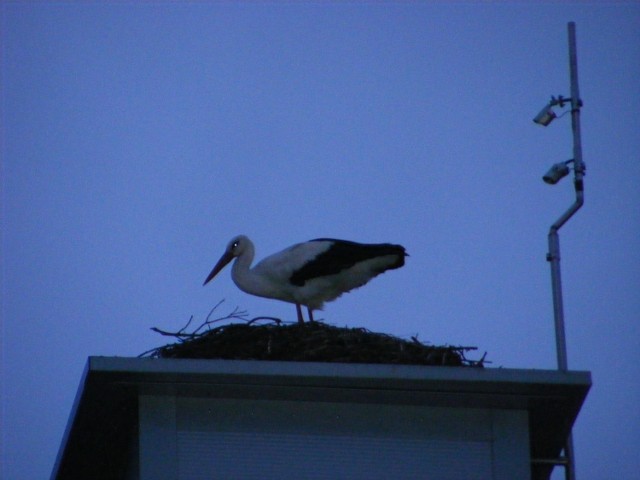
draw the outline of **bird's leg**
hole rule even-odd
[[[309,320],[310,322],[314,322],[315,321],[313,317],[313,310],[309,307],[307,307],[308,311]]]
[[[300,304],[295,303],[296,307],[298,323],[303,324],[304,322],[302,315],[302,312]]]

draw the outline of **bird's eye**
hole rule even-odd
[[[232,245],[232,250],[235,250],[239,245],[239,241],[235,241]]]

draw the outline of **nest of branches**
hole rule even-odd
[[[178,332],[169,332],[154,328],[157,333],[175,338],[176,342],[146,352],[139,356],[162,358],[235,359],[329,362],[402,364],[484,367],[484,358],[473,360],[466,358],[465,353],[477,350],[477,347],[447,346],[436,346],[424,344],[414,337],[408,340],[385,334],[372,332],[364,328],[344,328],[332,326],[319,322],[313,322],[288,324],[276,318],[266,317],[248,318],[246,313],[236,309],[228,316],[210,321],[211,312],[205,322],[191,332],[187,331],[194,317]]]

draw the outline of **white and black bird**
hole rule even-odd
[[[294,245],[280,252],[265,258],[251,268],[255,252],[254,244],[246,235],[238,235],[230,241],[224,253],[205,280],[204,286],[212,279],[230,262],[235,258],[232,268],[232,278],[237,287],[245,292],[253,295],[285,301],[296,305],[298,322],[303,323],[301,304],[308,308],[309,320],[313,321],[313,310],[322,309],[324,302],[332,301],[344,293],[364,285],[371,279],[387,270],[401,268],[404,264],[404,260],[407,255],[403,246],[391,244],[363,244],[350,241],[322,238]]]

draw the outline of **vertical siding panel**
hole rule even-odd
[[[493,451],[494,480],[510,480],[514,479],[529,480],[531,474],[528,417],[527,410],[493,410],[493,425],[494,439],[492,443]]]
[[[140,480],[174,480],[178,478],[177,452],[176,401],[175,396],[167,395],[163,396],[141,395],[139,399],[139,420],[140,424],[139,445],[139,456]]]

